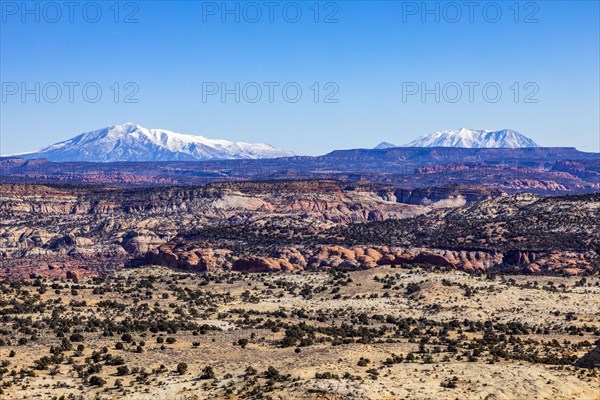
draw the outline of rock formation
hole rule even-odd
[[[600,368],[600,346],[596,347],[575,362],[575,365],[580,368]]]

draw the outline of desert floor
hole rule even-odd
[[[155,266],[121,271],[103,279],[49,280],[0,281],[0,398],[5,399],[335,399],[600,399],[600,370],[575,368],[572,362],[593,348],[600,331],[600,278],[583,278],[506,276],[502,277],[475,276],[455,271],[383,267],[350,272],[335,271],[265,274],[222,273],[206,275],[180,273]]]

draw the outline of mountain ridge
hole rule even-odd
[[[398,147],[398,146],[388,142],[386,142],[385,141],[378,144],[378,145],[373,148],[373,149],[377,150],[381,150],[391,148]]]
[[[496,131],[482,130],[474,130],[463,128],[456,131],[452,130],[438,131],[423,135],[412,141],[402,146],[398,146],[387,142],[382,142],[373,149],[385,149],[397,147],[448,147],[471,148],[532,148],[541,147],[531,139],[512,129],[505,129]]]
[[[257,143],[234,142],[216,139],[209,139],[202,136],[184,134],[162,129],[148,129],[129,122],[80,134],[70,139],[50,145],[37,151],[15,155],[26,159],[43,158],[56,162],[73,161],[98,162],[141,161],[196,161],[238,159],[254,159],[293,156],[293,152],[277,148],[267,144]]]
[[[438,131],[424,135],[405,145],[405,147],[454,147],[477,148],[534,148],[540,146],[531,139],[511,129],[505,129],[497,131],[479,130],[473,130],[462,128],[457,131],[452,130]]]

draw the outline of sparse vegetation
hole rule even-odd
[[[35,388],[36,393],[78,393],[78,383],[91,392],[123,394],[144,392],[166,393],[170,382],[184,382],[196,392],[224,396],[235,394],[248,399],[275,393],[298,393],[310,386],[309,381],[367,382],[398,394],[404,389],[389,382],[397,376],[412,376],[410,371],[435,366],[439,390],[465,394],[468,387],[455,377],[501,364],[500,374],[509,373],[514,363],[525,363],[547,379],[568,379],[583,388],[597,388],[597,371],[584,372],[571,366],[577,358],[595,346],[600,336],[600,321],[585,312],[600,289],[597,278],[536,278],[470,275],[441,269],[391,267],[352,271],[334,268],[324,271],[286,274],[253,274],[229,272],[199,275],[174,272],[165,269],[135,270],[73,282],[45,279],[0,281],[0,357],[0,387],[10,395]],[[253,361],[252,365],[237,362],[241,353]],[[60,288],[60,296],[51,290],[40,293],[38,287]],[[203,382],[229,382],[224,386],[203,386]],[[323,362],[336,364],[335,371],[322,368]],[[52,377],[53,387],[44,387],[44,377]],[[480,317],[474,318],[473,310],[482,310]],[[74,384],[56,385],[71,378]],[[77,284],[77,295],[69,290]],[[206,359],[226,361],[207,363]],[[311,375],[301,374],[307,368]]]

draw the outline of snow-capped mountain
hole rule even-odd
[[[147,129],[132,123],[126,123],[81,134],[71,139],[51,145],[36,152],[18,155],[27,159],[38,158],[46,158],[54,162],[77,161],[102,162],[129,161],[187,161],[237,159],[252,159],[286,157],[294,155],[294,153],[265,144],[254,144],[210,139],[200,136],[183,134],[160,129]]]
[[[507,129],[497,131],[479,130],[471,130],[464,128],[457,131],[452,130],[440,131],[424,135],[413,141],[403,146],[406,147],[454,147],[477,148],[523,148],[540,147],[533,140],[513,130]]]
[[[398,147],[398,146],[388,142],[382,142],[373,148],[379,150],[391,148]]]

